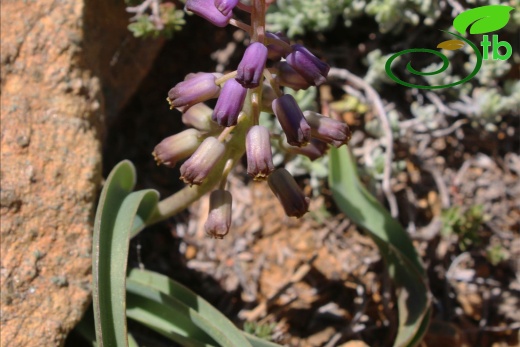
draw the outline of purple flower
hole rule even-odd
[[[187,0],[185,8],[189,11],[193,12],[203,18],[207,20],[213,24],[219,27],[225,27],[228,23],[233,13],[231,11],[225,15],[220,11],[219,11],[215,5],[215,0]]]
[[[294,51],[288,55],[286,59],[288,64],[302,76],[309,83],[313,85],[321,85],[326,81],[326,77],[330,69],[329,65],[321,61],[303,46],[296,44],[292,46]]]
[[[216,131],[220,129],[212,120],[212,116],[213,110],[209,107],[203,103],[198,103],[187,109],[182,115],[182,120],[184,124],[192,127],[198,130],[211,133]]]
[[[272,158],[272,153],[271,148],[269,131],[264,126],[256,125],[249,129],[246,138],[247,169],[247,173],[256,181],[265,180],[274,169]]]
[[[277,64],[277,80],[280,85],[288,87],[294,90],[307,89],[310,85],[304,78],[304,77],[297,72],[286,62],[281,62]]]
[[[279,168],[270,175],[268,179],[268,183],[271,189],[282,205],[287,216],[293,216],[299,218],[305,214],[308,210],[310,199],[305,196],[292,176],[285,168]]]
[[[238,66],[236,79],[240,84],[246,88],[257,88],[261,81],[267,57],[267,48],[262,44],[258,42],[255,42],[248,46],[241,61]]]
[[[351,137],[351,132],[347,124],[311,111],[305,111],[304,115],[311,128],[311,133],[312,137],[319,139],[336,147],[339,147],[344,144],[348,143]]]
[[[193,154],[202,142],[203,138],[202,134],[198,131],[194,129],[188,129],[172,136],[166,138],[159,143],[155,148],[152,154],[154,157],[158,165],[162,164],[169,167],[174,167],[178,161],[186,158]]]
[[[289,39],[281,32],[274,33],[266,32],[265,36],[267,42],[274,42],[267,45],[268,53],[268,59],[275,61],[279,61],[282,57],[286,57],[288,53],[289,53],[285,47],[275,41],[278,40],[289,44]]]
[[[210,236],[221,240],[229,231],[231,225],[232,209],[232,196],[230,192],[226,190],[219,189],[212,192],[210,196],[210,206],[207,220],[204,226],[206,233]]]
[[[234,8],[238,4],[239,0],[214,0],[214,3],[216,7],[224,16],[228,16]]]
[[[195,152],[180,168],[180,172],[181,174],[180,179],[186,183],[192,185],[200,185],[209,174],[213,170],[215,166],[225,154],[225,145],[216,138],[214,137],[207,137],[201,144]]]
[[[236,125],[238,117],[242,109],[247,92],[247,89],[245,88],[234,79],[226,80],[219,97],[213,113],[212,119],[221,126],[230,127],[228,126]]]
[[[273,110],[283,130],[287,137],[287,142],[291,145],[301,147],[306,145],[309,143],[311,136],[310,126],[305,119],[295,99],[291,95],[287,94],[274,100],[272,104]]]
[[[296,154],[304,155],[308,157],[312,161],[313,161],[323,156],[329,148],[328,144],[317,139],[312,138],[309,144],[303,147],[298,147],[292,146],[287,143],[286,139],[283,135],[280,140],[280,144],[282,149],[289,153]]]
[[[168,100],[172,108],[184,107],[188,108],[195,104],[217,97],[220,91],[220,87],[215,82],[216,78],[220,77],[220,74],[206,73],[196,73],[187,75],[184,81],[179,83],[168,92]]]

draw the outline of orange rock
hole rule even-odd
[[[1,322],[2,346],[61,346],[68,333],[80,319],[90,301],[91,243],[93,216],[101,181],[101,138],[104,130],[104,118],[118,111],[134,91],[160,48],[161,42],[151,42],[144,47],[141,41],[131,39],[123,46],[123,38],[131,36],[126,29],[128,21],[123,2],[107,2],[96,0],[87,3],[73,0],[59,1],[42,0],[36,2],[2,1],[1,38],[1,164],[1,268],[2,318]]]

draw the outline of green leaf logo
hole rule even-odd
[[[470,34],[483,34],[498,30],[504,27],[508,23],[510,16],[509,12],[515,8],[508,6],[494,5],[480,7],[465,11],[457,16],[453,21],[453,25],[459,33],[464,34],[471,25]]]

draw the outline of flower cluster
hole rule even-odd
[[[200,73],[190,74],[170,90],[167,99],[171,106],[183,112],[183,122],[192,128],[167,138],[157,145],[153,153],[157,163],[172,167],[179,161],[188,158],[180,167],[181,179],[189,185],[215,185],[220,182],[219,188],[210,195],[210,211],[205,227],[207,234],[221,239],[230,229],[232,196],[225,188],[228,172],[245,151],[247,158],[247,173],[255,180],[266,180],[288,216],[301,217],[308,211],[309,202],[290,173],[282,168],[276,169],[272,161],[271,140],[278,139],[287,152],[306,155],[313,160],[324,154],[330,145],[338,147],[349,142],[350,130],[346,124],[314,112],[302,112],[293,96],[283,93],[284,86],[298,90],[320,85],[326,81],[329,66],[299,44],[292,45],[284,34],[264,32],[266,0],[252,0],[251,5],[246,5],[237,0],[187,0],[186,9],[221,27],[231,24],[248,32],[251,41],[236,70],[225,75],[213,73]],[[269,130],[258,123],[260,110],[274,114],[283,129],[283,134],[270,134]],[[251,26],[233,18],[233,11],[237,9],[251,13]],[[218,97],[214,110],[202,103]]]

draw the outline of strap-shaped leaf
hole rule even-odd
[[[391,277],[397,289],[399,324],[394,346],[415,346],[420,342],[427,329],[429,318],[430,297],[424,270],[419,257],[413,245],[406,232],[398,222],[392,218],[386,209],[367,191],[358,178],[354,159],[345,146],[338,149],[331,148],[330,155],[330,161],[329,184],[338,207],[355,223],[366,230],[378,247],[387,265]]]
[[[509,6],[497,5],[489,5],[467,10],[461,13],[454,19],[453,24],[454,28],[463,35],[470,26],[470,34],[484,34],[498,30],[506,26],[510,18],[510,13],[514,8]]]
[[[128,279],[132,285],[140,284],[141,296],[151,296],[156,299],[154,292],[160,293],[160,297],[164,302],[164,304],[177,305],[177,318],[181,315],[188,315],[196,326],[212,337],[219,345],[233,347],[251,347],[251,345],[238,328],[221,313],[201,297],[197,295],[187,288],[179,283],[165,276],[145,270],[133,269],[130,273]]]
[[[100,347],[113,347],[128,346],[128,339],[126,321],[126,287],[125,283],[130,232],[134,222],[137,213],[145,221],[154,210],[158,200],[158,192],[151,190],[145,190],[131,193],[135,183],[135,169],[129,161],[123,161],[114,168],[108,178],[102,191],[96,215],[94,230],[93,245],[93,296],[94,316],[97,342]]]

